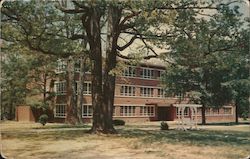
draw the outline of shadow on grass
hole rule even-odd
[[[29,132],[31,131],[25,132],[3,132],[2,135],[3,139],[9,139],[16,138],[20,140],[31,140],[35,141],[50,140],[73,140],[80,137],[86,137],[86,135],[91,135],[88,133],[88,129],[84,130],[81,129],[77,130],[64,130],[52,131],[34,132]]]
[[[229,132],[231,131],[223,132],[216,131],[202,130],[190,131],[170,130],[166,131],[154,130],[145,130],[136,129],[132,130],[123,130],[119,132],[125,137],[129,137],[142,138],[142,141],[145,143],[161,142],[164,143],[179,144],[181,143],[186,144],[190,144],[200,146],[206,145],[213,146],[233,145],[238,146],[249,145],[250,147],[250,133],[248,132]]]
[[[89,128],[90,130],[91,126],[89,125],[74,125],[65,124],[61,125],[47,125],[40,127],[32,128],[35,129],[56,129],[71,128]]]
[[[246,122],[248,121],[244,122],[240,122],[237,124],[234,122],[229,122],[215,123],[207,123],[204,125],[218,126],[227,126],[240,125],[250,125],[250,122]],[[201,125],[203,124],[199,124],[197,125]]]

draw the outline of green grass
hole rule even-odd
[[[202,146],[208,145],[209,146],[223,146],[221,145],[230,146],[228,145],[241,146],[250,145],[250,132],[223,131],[205,130],[194,130],[190,131],[172,130],[165,131],[157,130],[128,129],[124,128],[118,128],[118,135],[107,135],[107,137],[115,137],[134,138],[138,138],[144,143],[152,143],[157,142],[177,144],[181,143]],[[86,137],[86,135],[91,136],[88,132],[88,129],[79,129],[69,130],[64,128],[82,128],[82,126],[77,126],[60,125],[56,126],[51,126],[46,129],[60,129],[55,131],[31,132],[3,132],[2,134],[4,138],[17,138],[21,140],[24,139],[34,140],[37,139],[41,140],[45,139],[52,140],[56,140],[60,139],[65,140],[73,140],[80,137]],[[90,128],[88,126],[84,128]],[[46,127],[42,128],[45,129]]]

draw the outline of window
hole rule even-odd
[[[83,94],[88,95],[92,94],[91,93],[91,83],[87,82],[84,83]]]
[[[184,116],[188,116],[189,114],[189,108],[187,106],[184,110]],[[181,115],[181,108],[179,108],[177,106],[176,111],[176,115],[178,115],[176,116]],[[180,109],[180,113],[178,110]]]
[[[202,113],[202,108],[198,107],[200,108],[197,108],[197,115],[201,115]]]
[[[130,66],[126,68],[123,70],[123,76],[128,77],[135,77],[136,75],[135,68]]]
[[[206,108],[205,113],[207,115],[213,114],[212,113],[210,108]]]
[[[135,96],[135,87],[131,86],[121,86],[120,93],[120,95],[125,96]]]
[[[160,80],[161,79],[164,73],[164,71],[162,70],[158,70],[157,72],[157,76]]]
[[[92,105],[82,105],[82,117],[92,117],[93,114],[93,110]]]
[[[54,116],[57,117],[59,117],[64,118],[66,115],[66,104],[56,104],[55,107],[55,112]]]
[[[217,108],[213,108],[212,111],[213,109],[213,114],[216,115],[220,114],[219,113],[219,109]]]
[[[113,106],[113,116],[116,116],[116,106]]]
[[[142,96],[149,97],[153,97],[153,88],[151,88],[141,87],[140,90],[140,95]]]
[[[154,70],[145,68],[143,68],[141,73],[141,77],[144,78],[149,79],[153,79],[154,77]]]
[[[230,114],[231,116],[232,112],[232,108],[223,108],[224,112],[224,114],[228,114],[229,115]]]
[[[61,73],[65,71],[66,67],[66,62],[60,59],[58,61],[57,59],[57,64],[56,73]]]
[[[75,72],[80,72],[80,60],[76,60],[74,64],[74,68]]]
[[[137,107],[133,106],[120,106],[120,115],[123,116],[135,116],[135,108]]]
[[[66,93],[66,82],[64,81],[59,81],[55,82],[55,91],[57,95],[64,94]]]
[[[158,97],[162,98],[165,97],[165,93],[163,89],[158,89],[157,93],[158,91],[157,96]]]
[[[140,107],[140,115],[143,116],[154,116],[155,115],[154,110],[154,106],[144,106]]]

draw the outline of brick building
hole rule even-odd
[[[172,105],[178,103],[188,103],[188,98],[180,100],[179,96],[169,96],[165,95],[160,79],[165,67],[159,65],[151,64],[142,64],[139,66],[129,66],[123,70],[122,75],[117,77],[116,80],[115,96],[114,105],[114,113],[113,115],[114,119],[122,119],[128,122],[153,121],[172,121],[177,119],[177,108]],[[66,80],[59,80],[55,82],[56,102],[54,110],[54,121],[59,122],[63,122],[66,115],[66,103],[65,99],[66,93]],[[206,113],[207,121],[233,121],[234,117],[234,106],[224,106],[221,108],[207,108]],[[86,79],[84,89],[84,103],[82,106],[82,118],[86,121],[90,121],[92,117],[91,89],[90,73],[86,72]],[[58,75],[63,72],[65,68],[65,65],[63,61],[60,61],[58,67],[56,71]],[[188,107],[185,111],[185,116],[189,117],[190,113]],[[201,110],[199,107],[198,112],[198,119],[201,120]],[[79,78],[77,73],[76,74],[76,79]],[[78,68],[75,72],[79,72]]]

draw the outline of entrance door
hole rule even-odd
[[[167,115],[167,107],[158,107],[158,120],[163,121],[167,121],[168,118],[167,117],[168,113]]]

